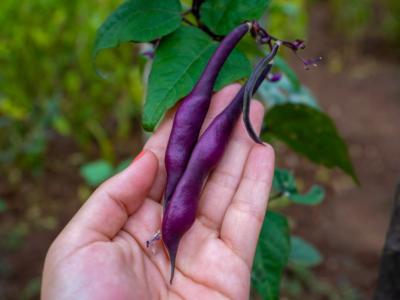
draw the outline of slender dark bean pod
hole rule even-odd
[[[229,105],[212,122],[200,138],[193,151],[185,171],[178,184],[165,210],[162,226],[162,237],[169,254],[171,267],[171,275],[170,280],[171,284],[174,275],[175,261],[180,240],[183,235],[192,225],[195,219],[198,203],[203,184],[207,176],[220,160],[224,152],[236,122],[241,112],[245,89],[243,86]],[[257,78],[253,91],[256,90],[271,69],[272,65],[268,64],[266,68],[263,68],[261,75]]]
[[[191,92],[182,102],[176,113],[165,156],[165,162],[167,174],[167,182],[164,203],[165,208],[180,178],[184,172],[193,149],[197,141],[200,130],[209,107],[215,82],[218,74],[229,55],[240,40],[250,29],[252,23],[244,23],[235,28],[230,34],[225,37],[209,61],[199,80]]]
[[[250,118],[250,104],[251,98],[256,88],[257,80],[263,72],[266,67],[267,69],[271,62],[276,55],[281,44],[279,41],[274,44],[270,53],[264,58],[262,60],[251,75],[245,86],[244,90],[243,111],[243,117],[245,126],[247,131],[249,135],[256,143],[263,144],[263,142],[255,131],[251,123]]]

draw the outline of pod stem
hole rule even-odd
[[[267,68],[271,68],[273,59],[276,55],[278,50],[281,45],[281,41],[277,41],[272,47],[271,51],[266,57],[261,60],[251,75],[245,86],[244,92],[243,105],[243,118],[246,129],[249,135],[253,141],[259,144],[264,144],[254,129],[251,123],[250,118],[250,104],[252,96],[256,87],[257,82],[264,73]]]
[[[256,21],[252,21],[252,25],[251,32],[252,36],[256,38],[257,42],[261,44],[267,44],[272,51],[274,41],[275,42],[279,42],[285,47],[289,49],[294,53],[297,58],[301,60],[303,64],[305,69],[310,69],[310,67],[317,67],[319,62],[322,60],[322,57],[318,57],[310,59],[305,59],[298,54],[298,50],[303,50],[307,47],[303,40],[297,39],[293,41],[281,40],[275,37],[270,34]]]

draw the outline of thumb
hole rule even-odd
[[[96,241],[111,241],[125,224],[129,216],[133,214],[141,205],[144,201],[148,194],[156,177],[158,166],[158,159],[150,150],[143,150],[137,157],[124,171],[116,175],[105,182],[98,188],[76,214],[63,231],[60,236],[65,242],[66,240],[71,247],[76,247]]]

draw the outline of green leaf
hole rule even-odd
[[[98,185],[113,175],[114,171],[113,172],[113,167],[106,161],[102,160],[98,160],[98,161],[91,162],[86,164],[81,167],[80,172],[81,175],[89,185],[94,187]]]
[[[300,266],[307,267],[312,267],[317,265],[321,263],[323,259],[322,256],[316,248],[312,245],[306,241],[301,238],[296,236],[292,236],[290,240],[291,248],[289,258],[289,263]]]
[[[205,0],[201,7],[200,12],[201,21],[211,29],[215,33],[219,35],[227,35],[233,28],[247,20],[258,20],[264,13],[270,1],[271,0],[245,0],[247,1],[239,0]]]
[[[320,111],[303,104],[284,104],[275,106],[266,114],[265,121],[265,130],[263,136],[272,136],[284,142],[294,150],[299,153],[304,155],[314,162],[329,167],[338,167],[348,174],[358,183],[358,181],[351,162],[346,144],[340,136],[333,122],[327,115]]]
[[[290,249],[289,232],[289,227],[287,219],[283,216],[275,212],[269,211],[263,224],[258,243],[252,271],[252,285],[264,300],[278,300],[280,292],[280,283],[283,271],[287,263]]]
[[[179,0],[165,0],[161,1],[151,0],[128,0],[116,9],[105,21],[98,30],[94,47],[94,57],[100,50],[117,46],[122,42],[146,42],[154,40],[170,33],[177,29],[180,25],[181,21],[181,6]]]
[[[285,194],[297,194],[297,187],[294,176],[293,175],[291,171],[283,169],[276,168],[274,172],[273,183],[273,189],[278,192],[281,192]]]
[[[289,199],[293,202],[298,204],[309,205],[315,205],[321,203],[325,196],[325,192],[323,188],[319,186],[315,185],[311,187],[310,191],[303,195],[299,194],[293,194],[289,196]]]
[[[278,193],[287,198],[293,202],[297,204],[308,205],[315,205],[321,203],[325,196],[325,192],[323,188],[317,185],[313,185],[310,190],[310,191],[305,194],[299,194],[295,178],[293,174],[290,170],[276,168],[274,172],[273,185],[273,189]]]
[[[143,114],[143,127],[147,130],[152,131],[167,110],[176,104],[175,103],[190,92],[199,78],[207,63],[211,56],[217,48],[218,43],[213,41],[209,36],[200,30],[194,27],[182,26],[181,28],[161,40],[160,44],[156,51],[152,69],[149,78],[147,96]],[[251,67],[249,62],[245,56],[239,51],[235,49],[228,58],[219,74],[215,87],[215,91],[228,84],[245,77],[251,72]]]
[[[282,74],[282,78],[277,82],[273,82],[263,81],[263,82],[258,90],[258,94],[259,94],[261,98],[267,105],[270,108],[276,105],[288,103],[299,104],[304,104],[319,110],[319,107],[317,101],[312,94],[309,89],[302,85],[301,85],[299,89],[296,88],[286,74]]]

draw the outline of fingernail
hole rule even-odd
[[[133,163],[137,161],[142,157],[143,157],[143,155],[147,152],[144,150],[142,150],[134,159],[132,163]]]

